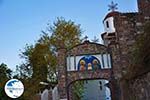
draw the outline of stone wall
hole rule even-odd
[[[136,0],[138,1],[138,5],[139,13],[140,13],[146,17],[148,18],[149,17],[150,18],[149,16],[150,12],[149,8],[150,10],[150,1],[148,0]]]
[[[138,76],[136,74],[136,78],[128,80],[122,79],[127,73],[128,68],[133,64],[131,55],[132,55],[134,43],[135,43],[137,35],[142,33],[142,27],[145,21],[141,22],[139,20],[140,16],[136,13],[124,13],[126,14],[121,14],[115,18],[115,24],[117,28],[116,31],[116,43],[115,45],[111,45],[112,52],[113,62],[114,69],[113,69],[115,77],[118,79],[120,85],[121,91],[121,100],[150,100],[149,94],[147,93],[150,93],[148,87],[150,87],[148,82],[150,82],[149,77],[150,74],[145,74]],[[116,57],[117,56],[119,57]]]
[[[145,74],[138,76],[135,78],[127,81],[127,80],[122,79],[125,74],[126,76],[128,67],[133,63],[130,56],[131,56],[133,46],[137,36],[142,33],[142,28],[141,28],[145,23],[145,22],[150,20],[150,4],[149,0],[138,0],[138,2],[139,12],[127,13],[118,13],[118,14],[114,16],[114,22],[116,30],[116,31],[113,35],[109,36],[104,35],[103,40],[107,40],[107,42],[111,44],[107,45],[106,46],[97,44],[89,43],[89,41],[85,41],[84,43],[72,48],[67,52],[65,49],[59,50],[58,55],[58,68],[59,76],[58,74],[59,82],[58,81],[59,90],[60,94],[59,94],[62,99],[67,97],[66,90],[66,85],[71,84],[68,82],[74,81],[79,78],[78,77],[77,75],[81,75],[73,72],[70,74],[66,72],[66,61],[65,57],[69,55],[72,56],[101,53],[110,52],[111,50],[112,57],[113,71],[112,75],[113,79],[112,81],[116,80],[115,81],[113,86],[119,86],[114,89],[118,89],[115,93],[118,98],[121,94],[121,100],[129,100],[129,99],[134,100],[149,100],[150,98],[148,93],[150,93],[150,82],[149,84],[150,78],[150,73]],[[80,79],[82,79],[82,76],[80,76]],[[120,99],[113,99],[116,100],[120,100]],[[110,42],[109,38],[110,39],[112,40]],[[129,98],[132,97],[134,98]]]
[[[135,75],[134,80],[133,78],[128,80],[124,79],[122,79],[125,74],[126,76],[128,68],[132,65],[133,65],[132,58],[132,52],[134,44],[138,35],[143,33],[143,28],[142,28],[145,23],[150,20],[149,17],[150,17],[150,13],[147,8],[149,8],[150,6],[150,2],[145,0],[138,0],[140,13],[121,13],[117,16],[115,16],[115,20],[116,34],[117,37],[115,46],[117,47],[118,45],[117,51],[112,50],[113,54],[113,58],[119,54],[119,56],[118,61],[115,61],[117,66],[114,69],[115,76],[119,78],[119,82],[121,90],[121,100],[150,100],[150,90],[149,92],[150,86],[150,77],[149,79],[150,73],[142,74]],[[114,64],[115,66],[115,63]],[[117,68],[118,67],[120,68]]]
[[[80,55],[93,54],[108,53],[109,52],[106,46],[105,46],[101,44],[95,43],[88,41],[84,41],[84,42],[78,45],[77,45],[69,50],[68,49],[67,55],[77,55],[75,56]]]
[[[110,79],[112,76],[112,70],[110,69],[103,69],[103,70],[89,71],[73,71],[67,72],[67,81],[69,86],[70,84],[71,83],[78,80],[82,80],[95,79],[103,79],[110,80]]]
[[[116,82],[113,77],[113,74],[112,69],[98,69],[94,71],[90,70],[80,71],[67,71],[66,68],[66,59],[64,59],[68,56],[77,56],[86,55],[91,54],[89,55],[99,54],[103,54],[110,53],[110,52],[106,46],[100,44],[94,43],[87,41],[84,42],[74,47],[69,50],[61,49],[58,50],[58,88],[60,99],[65,99],[72,100],[72,96],[71,98],[72,92],[70,91],[71,89],[71,84],[76,81],[78,80],[95,79],[105,79],[110,81],[110,85],[109,85],[111,90],[112,96],[112,100],[120,100],[119,97],[120,94],[118,94],[118,84],[116,84]]]
[[[59,93],[58,93],[60,98],[58,99],[67,99],[66,83],[66,57],[65,59],[66,55],[66,49],[62,48],[63,49],[59,49],[58,52],[58,58],[57,56],[58,62],[58,89]]]
[[[131,95],[127,96],[131,98],[128,98],[128,100],[150,100],[150,72],[149,72],[147,73],[146,73],[142,75],[138,76],[135,78],[128,81],[128,87],[129,91],[127,92]]]

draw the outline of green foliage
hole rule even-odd
[[[46,32],[42,31],[44,33],[42,37],[41,38],[40,40],[39,38],[39,42],[49,43],[54,46],[52,47],[55,48],[59,48],[63,46],[65,48],[69,48],[75,45],[80,43],[81,41],[80,36],[81,38],[82,31],[80,27],[80,25],[77,25],[72,21],[71,20],[67,21],[63,18],[61,16],[59,19],[59,16],[55,22],[54,22],[52,26],[51,25],[47,27],[47,31]],[[49,38],[48,34],[52,34]]]
[[[50,53],[48,47],[46,45],[40,44],[36,44],[35,48],[34,49],[32,54],[31,55],[30,59],[31,65],[33,68],[33,73],[32,78],[36,78],[38,74],[38,78],[42,80],[40,81],[45,81],[47,77],[47,71],[48,73],[47,68],[47,64],[48,66],[47,62],[49,61],[46,61],[46,57],[50,57],[48,56],[52,54]]]
[[[84,91],[84,81],[75,81],[77,82],[73,83],[73,100],[82,100]]]
[[[49,82],[50,86],[53,86],[57,84],[57,49],[61,47],[68,49],[73,46],[79,43],[80,43],[81,39],[80,38],[82,32],[80,28],[80,25],[77,25],[73,22],[71,20],[67,21],[63,18],[61,17],[56,19],[58,20],[54,21],[53,25],[47,24],[50,26],[48,26],[46,31],[42,31],[43,34],[41,36],[34,45],[26,45],[23,52],[21,52],[20,57],[26,60],[25,61],[25,62],[18,66],[17,67],[16,73],[15,77],[20,78],[24,83],[25,87],[25,91],[22,98],[20,99],[26,99],[32,97],[38,92],[43,90],[44,88],[45,87],[39,84],[39,83],[43,81],[45,82]]]
[[[57,49],[61,47],[68,49],[73,46],[79,43],[80,43],[81,40],[80,39],[82,31],[81,32],[80,25],[76,25],[73,21],[69,20],[70,21],[66,21],[64,18],[60,17],[59,19],[58,17],[56,21],[54,21],[53,25],[47,24],[50,26],[48,26],[46,31],[42,31],[42,33],[43,33],[38,41],[38,43],[46,45],[49,49],[51,53],[52,54],[47,57],[46,58],[49,63],[48,70],[49,76],[51,81],[52,80],[56,80],[57,76],[57,68],[56,70],[57,62]]]
[[[8,68],[6,64],[2,63],[0,66],[0,76],[1,80],[11,78],[11,74],[13,72]]]
[[[33,73],[33,69],[32,71],[33,67],[32,68],[31,63],[30,59],[32,54],[35,47],[32,45],[26,44],[26,46],[25,47],[23,52],[22,50],[20,55],[19,53],[20,58],[24,59],[26,61],[21,64],[16,66],[16,68],[15,75],[12,77],[16,78],[21,79],[26,79],[31,78],[31,77]]]
[[[22,58],[26,60],[26,62],[29,62],[30,59],[29,59],[32,54],[35,47],[34,46],[34,45],[25,44],[27,45],[25,47],[23,52],[22,50],[20,55],[19,53],[20,58]]]
[[[26,79],[31,78],[33,72],[31,67],[30,64],[29,65],[27,61],[26,63],[22,63],[22,64],[16,66],[15,76],[14,74],[13,78],[22,79]]]
[[[6,64],[2,63],[1,65],[0,63],[0,100],[8,100],[8,98],[5,93],[4,88],[5,84],[11,77],[12,71],[8,68]]]

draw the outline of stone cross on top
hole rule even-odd
[[[82,41],[85,42],[89,42],[87,34],[85,37],[83,37]]]
[[[86,35],[84,38],[85,42],[86,41],[88,40],[88,36]]]
[[[110,5],[108,5],[109,9],[108,8],[109,12],[111,9],[112,12],[118,9],[117,5],[119,4],[115,3],[112,1]]]

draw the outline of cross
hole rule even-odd
[[[91,41],[95,43],[99,42],[99,40],[95,35],[94,37],[95,38]]]
[[[117,5],[119,4],[115,3],[112,1],[110,5],[108,5],[109,9],[108,8],[109,12],[111,9],[112,12],[118,9]]]
[[[88,40],[88,36],[87,35],[83,38],[87,41]]]

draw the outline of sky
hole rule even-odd
[[[102,22],[104,18],[109,11],[108,10],[108,6],[111,2],[112,0],[0,0],[0,64],[3,63],[7,64],[9,68],[13,69],[14,70],[16,65],[20,65],[23,60],[24,59],[20,59],[19,55],[27,43],[28,44],[34,44],[36,40],[40,37],[41,31],[46,29],[47,23],[51,24],[55,21],[57,17],[63,17],[67,20],[71,19],[73,21],[77,24],[80,24],[83,31],[83,36],[86,35],[89,37],[89,40],[94,38],[94,36],[95,36],[100,39],[100,34],[104,32],[103,24]],[[137,0],[113,0],[116,3],[118,3],[118,11],[121,12],[136,12],[138,11],[137,6]]]

